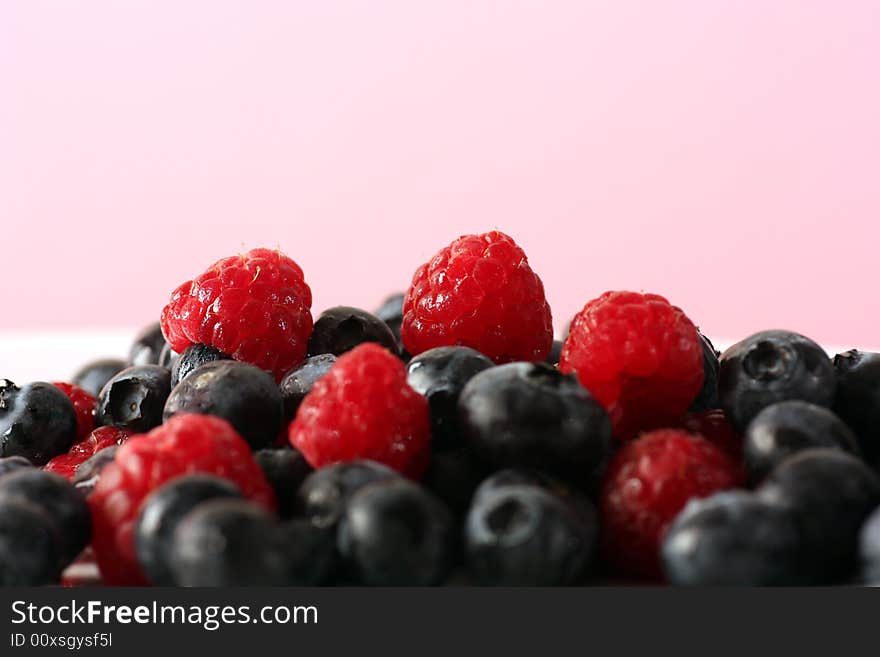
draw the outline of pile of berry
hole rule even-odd
[[[298,264],[280,252],[262,249],[221,260],[174,291],[158,322],[139,335],[127,359],[89,363],[67,383],[0,384],[0,585],[77,584],[86,565],[95,563],[105,584],[190,586],[359,584],[374,585],[567,585],[601,582],[666,582],[677,585],[776,585],[880,582],[880,354],[852,351],[831,358],[802,334],[775,330],[752,335],[720,355],[684,312],[657,295],[618,291],[590,300],[574,318],[563,341],[556,342],[542,284],[519,245],[500,232],[460,237],[417,269],[405,294],[391,296],[374,314],[352,307],[333,307],[312,321],[310,289]]]

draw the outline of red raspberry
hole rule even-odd
[[[194,473],[206,473],[226,478],[238,486],[243,495],[268,508],[274,508],[275,497],[260,468],[253,459],[249,446],[224,419],[213,416],[181,413],[147,434],[133,436],[119,450],[113,462],[107,465],[88,500],[92,511],[93,533],[92,545],[105,583],[116,585],[146,585],[137,561],[133,540],[133,527],[142,502],[149,493],[173,478]]]
[[[743,439],[734,429],[727,419],[723,410],[715,409],[686,415],[681,422],[682,427],[691,433],[699,435],[705,438],[715,445],[737,463],[742,463],[743,457]]]
[[[302,452],[309,464],[317,469],[333,463],[362,459],[377,461],[414,478],[420,477],[427,465],[430,439],[429,414],[427,400],[408,385],[405,367],[401,360],[376,343],[364,343],[339,357],[328,372],[316,382],[310,393],[305,397],[289,430],[289,438],[292,445]]]
[[[96,398],[85,390],[75,385],[56,381],[53,385],[59,389],[69,398],[73,405],[76,412],[77,422],[77,429],[76,440],[82,440],[88,436],[94,428],[94,413],[97,402]]]
[[[99,451],[107,447],[123,444],[129,437],[130,433],[116,427],[104,426],[95,430],[83,440],[74,444],[66,454],[57,456],[48,462],[43,468],[44,470],[54,472],[70,480],[74,477],[79,466]]]
[[[306,356],[307,342],[312,329],[311,292],[298,265],[278,250],[254,249],[246,254],[224,258],[213,265],[202,275],[179,286],[173,293],[161,316],[162,331],[171,348],[180,353],[194,342],[208,344],[239,360],[251,363],[274,374],[279,381],[287,370]]]
[[[697,329],[682,311],[660,296],[630,292],[608,292],[589,302],[573,320],[562,350],[559,366],[564,373],[576,372],[580,381],[608,411],[616,436],[624,441],[644,430],[676,425],[700,390],[703,382],[703,350]]]
[[[551,311],[546,301],[541,280],[531,269],[523,251],[509,236],[497,231],[483,234],[462,236],[417,269],[405,297],[401,330],[402,342],[409,353],[415,355],[433,347],[456,345],[469,346],[483,353],[498,363],[514,361],[543,361],[549,353],[553,339]]]
[[[606,561],[621,575],[659,579],[661,575],[658,553],[664,532],[690,498],[707,496],[715,492],[737,486],[740,482],[739,469],[721,450],[703,438],[675,429],[664,429],[648,433],[624,445],[615,456],[605,474],[600,502],[603,532],[602,547]]]

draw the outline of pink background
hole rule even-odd
[[[545,283],[559,328],[588,299],[611,287],[643,289],[666,294],[714,336],[736,337],[770,326],[794,328],[826,342],[880,345],[877,258],[880,227],[880,4],[874,1],[672,2],[339,2],[18,2],[0,4],[0,244],[4,276],[0,328],[133,326],[155,318],[172,288],[219,257],[253,246],[279,246],[302,264],[315,295],[315,310],[341,302],[373,308],[386,293],[405,287],[415,267],[458,234],[500,228],[517,238]]]

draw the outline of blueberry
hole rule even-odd
[[[779,401],[800,400],[830,408],[834,397],[835,379],[832,364],[826,353],[813,341],[801,335],[787,331],[773,330],[755,334],[731,347],[722,355],[719,379],[719,398],[721,406],[736,430],[743,433],[749,422],[764,408]]]
[[[164,415],[165,421],[179,413],[196,413],[217,416],[227,420],[254,450],[273,445],[282,427],[283,413],[281,394],[272,376],[268,373],[250,364],[232,360],[220,360],[204,364],[192,372],[173,389],[165,406]]]
[[[291,586],[312,586],[324,583],[331,577],[337,564],[336,533],[333,529],[317,527],[307,520],[297,519],[282,525],[281,531],[286,547],[286,556],[288,563],[287,577],[285,584]]]
[[[72,482],[77,489],[85,496],[89,495],[97,484],[104,467],[112,462],[119,447],[117,444],[100,450],[77,467]]]
[[[570,585],[579,581],[587,572],[595,550],[597,527],[595,514],[588,520],[561,499],[541,487],[530,485],[508,485],[477,495],[465,521],[464,539],[468,571],[477,583],[488,585],[532,586]]]
[[[763,409],[749,424],[744,435],[743,452],[747,472],[751,481],[758,482],[785,458],[799,451],[814,447],[822,447],[840,449],[858,455],[859,451],[855,437],[847,425],[828,409],[805,402],[796,400],[777,403]]]
[[[285,419],[288,424],[293,420],[302,401],[311,390],[317,380],[326,374],[335,362],[337,357],[332,354],[322,354],[308,358],[300,363],[286,374],[279,385],[283,401]]]
[[[485,370],[474,376],[466,385],[459,398],[458,417],[464,436],[476,455],[495,467],[526,466],[574,480],[587,480],[605,464],[611,449],[611,425],[603,408],[578,381],[575,375],[562,374],[556,368],[544,364],[512,363]]]
[[[89,543],[91,538],[91,519],[89,507],[83,495],[69,482],[62,477],[53,473],[35,469],[25,469],[0,478],[0,501],[22,499],[43,509],[53,522],[59,536],[57,555],[63,567],[72,562]]]
[[[178,525],[187,514],[203,502],[219,498],[241,498],[241,493],[233,483],[218,477],[203,474],[179,477],[155,490],[144,501],[134,527],[134,543],[139,563],[144,574],[154,585],[173,586],[174,579],[169,568],[172,538]]]
[[[287,584],[289,573],[289,561],[284,533],[270,514],[249,501],[237,499],[213,499],[201,503],[183,518],[174,531],[168,562],[176,585],[189,587],[252,586],[277,586]]]
[[[30,468],[34,467],[30,461],[24,457],[20,456],[11,456],[9,457],[0,458],[0,477],[12,472],[14,472],[26,468]]]
[[[338,356],[365,342],[377,342],[396,355],[399,353],[398,341],[386,323],[374,315],[363,310],[345,306],[337,306],[324,311],[316,321],[308,345],[308,352],[310,356],[330,353]]]
[[[129,367],[112,377],[98,395],[95,417],[98,424],[117,427],[137,433],[144,433],[162,424],[162,413],[170,391],[170,371],[157,365],[143,365]]]
[[[870,515],[861,528],[859,539],[859,552],[862,580],[865,584],[876,586],[880,585],[880,507],[877,508]]]
[[[407,367],[407,382],[414,389],[428,399],[432,425],[432,450],[462,444],[462,439],[457,416],[457,408],[458,400],[464,387],[476,374],[494,366],[494,362],[476,350],[461,346],[449,346],[430,349],[412,358]]]
[[[1,499],[0,504],[0,586],[41,586],[57,582],[61,572],[57,549],[57,531],[51,520],[43,509],[36,505],[21,499]]]
[[[587,524],[595,523],[595,509],[591,500],[582,492],[546,474],[533,469],[521,468],[509,468],[498,471],[482,481],[473,494],[473,501],[475,505],[480,498],[491,495],[502,489],[513,486],[529,486],[541,488],[557,497],[568,504]]]
[[[55,456],[66,452],[75,440],[77,427],[76,411],[67,396],[52,384],[41,382],[33,383],[20,388],[8,380],[0,380],[0,457],[22,456],[35,465],[43,465]]]
[[[385,322],[391,330],[400,345],[400,331],[403,318],[403,311],[404,293],[396,293],[387,297],[375,312],[375,316]]]
[[[861,460],[843,451],[827,449],[808,449],[786,459],[775,468],[758,489],[758,494],[764,499],[781,505],[792,513],[801,537],[801,567],[806,580],[813,583],[824,583],[842,580],[850,575],[855,568],[858,535],[861,525],[870,512],[880,504],[880,478]]]
[[[486,475],[486,468],[479,460],[475,459],[469,448],[462,447],[455,449],[432,453],[427,470],[421,482],[426,488],[440,499],[454,512],[461,517],[469,507],[474,491]]]
[[[354,494],[348,502],[338,532],[338,546],[344,565],[357,582],[374,586],[422,586],[435,585],[444,581],[454,565],[457,543],[457,529],[451,513],[442,502],[419,486],[403,478],[395,478],[367,485]]]
[[[308,519],[315,525],[321,527],[331,527],[336,525],[342,516],[349,499],[360,488],[377,481],[400,478],[399,473],[380,463],[364,460],[358,460],[327,466],[315,471],[306,478],[297,492],[297,512]]]
[[[171,386],[174,387],[188,376],[192,372],[203,365],[208,363],[223,360],[232,360],[232,357],[216,348],[205,344],[198,343],[188,346],[173,363],[171,371]]]
[[[174,366],[179,357],[179,354],[171,348],[169,344],[166,343],[159,355],[157,364],[160,366],[170,370],[173,377],[173,372]]]
[[[798,529],[792,517],[781,507],[767,502],[752,493],[741,491],[729,491],[690,501],[678,515],[665,536],[661,550],[661,561],[670,584],[684,586],[781,586],[799,583],[798,563],[800,544]]]
[[[304,480],[313,470],[304,457],[299,451],[291,448],[265,449],[257,451],[254,455],[254,459],[261,468],[268,482],[275,491],[278,504],[278,512],[281,517],[285,518],[293,515],[296,505],[296,494]]]
[[[111,378],[129,365],[124,360],[112,358],[107,358],[90,362],[82,367],[72,378],[71,382],[96,397]]]
[[[835,356],[833,363],[837,379],[837,386],[833,408],[840,418],[852,428],[856,435],[865,458],[876,466],[880,467],[880,354],[853,350]]]
[[[701,389],[697,396],[688,410],[693,413],[716,409],[720,407],[718,388],[720,366],[719,353],[707,336],[700,333],[701,344],[703,352],[703,359],[704,381]]]
[[[128,365],[154,365],[159,364],[159,359],[166,342],[159,323],[157,322],[144,328],[136,337],[130,349],[128,361]]]
[[[563,342],[559,340],[553,340],[550,351],[544,362],[550,365],[558,365],[561,357],[561,353],[563,345]]]

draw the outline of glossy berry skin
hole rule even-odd
[[[774,404],[765,408],[749,423],[744,436],[744,460],[750,481],[759,482],[775,467],[786,458],[800,451],[811,448],[826,448],[839,449],[858,456],[860,452],[854,435],[847,425],[830,410],[805,402],[795,400]]]
[[[80,465],[105,448],[120,445],[126,441],[131,434],[127,431],[114,427],[99,427],[83,440],[74,444],[66,454],[57,456],[44,466],[45,471],[54,472],[70,480],[74,479]]]
[[[365,342],[376,342],[396,355],[399,351],[398,341],[386,323],[371,313],[357,308],[341,306],[325,310],[315,322],[308,344],[308,352],[310,356],[326,354],[340,355]]]
[[[525,253],[509,236],[496,230],[482,235],[466,235],[458,238],[417,269],[404,299],[401,336],[404,347],[413,356],[434,347],[460,345],[472,347],[498,363],[517,361],[541,362],[548,356],[553,340],[552,318],[541,281],[529,266]]]
[[[60,562],[57,552],[57,530],[43,508],[30,502],[19,499],[0,500],[0,587],[13,586],[43,586],[57,582],[60,575]]]
[[[92,545],[105,583],[113,585],[140,585],[146,582],[137,563],[133,539],[134,524],[143,501],[149,493],[175,477],[198,473],[212,474],[229,480],[237,486],[245,497],[269,509],[275,506],[274,494],[258,465],[254,461],[248,445],[224,419],[206,415],[178,415],[149,433],[133,437],[120,447],[113,462],[105,467],[88,501],[91,508],[94,526]]]
[[[874,586],[880,584],[880,506],[871,513],[871,514],[861,527],[859,539],[859,558],[862,583]]]
[[[233,357],[273,373],[277,382],[294,364],[306,357],[307,341],[312,329],[311,305],[312,296],[299,265],[279,251],[260,248],[244,254],[219,260],[200,276],[179,286],[162,312],[161,323],[164,335],[173,349],[181,353],[191,344],[199,343],[208,344]]]
[[[0,458],[0,478],[8,474],[22,469],[34,467],[32,463],[24,457],[18,456]]]
[[[171,387],[173,388],[195,370],[205,364],[221,360],[232,360],[232,357],[216,348],[202,343],[198,343],[189,346],[182,352],[174,362],[171,369]]]
[[[90,362],[83,366],[71,379],[71,383],[79,387],[95,397],[97,397],[108,381],[115,375],[129,366],[125,360],[112,358],[106,358]]]
[[[689,500],[702,497],[737,486],[740,482],[740,470],[724,453],[705,439],[674,429],[649,432],[623,446],[614,457],[606,472],[600,500],[600,511],[602,523],[602,549],[605,560],[619,575],[656,580],[660,578],[659,547],[666,529]]]
[[[405,367],[402,362],[387,350],[374,343],[364,343],[339,357],[328,373],[315,383],[311,392],[303,401],[289,429],[289,440],[316,469],[334,463],[362,459],[378,461],[413,478],[419,478],[426,468],[430,449],[430,427],[427,401],[407,384]]]
[[[97,402],[96,398],[88,392],[77,386],[71,384],[60,382],[56,382],[52,384],[63,392],[73,404],[76,414],[77,422],[76,441],[84,439],[93,431],[95,422],[94,415]]]
[[[217,416],[227,420],[254,450],[272,445],[282,427],[282,401],[280,392],[271,375],[248,363],[221,360],[205,364],[195,370],[175,387],[168,397],[164,410],[165,421],[178,414],[195,413]]]
[[[136,337],[130,349],[128,360],[128,365],[155,365],[159,364],[159,359],[166,342],[159,322],[155,322],[142,330]]]
[[[722,355],[719,382],[719,396],[722,408],[735,429],[743,433],[749,422],[764,408],[780,401],[799,400],[830,408],[834,398],[835,379],[831,361],[821,347],[811,340],[801,335],[787,331],[773,330],[755,334],[732,346]]]
[[[200,504],[182,519],[176,527],[169,556],[169,565],[176,585],[188,587],[253,586],[278,586],[286,584],[289,569],[284,536],[272,515],[253,503],[239,499],[213,499]]]
[[[691,405],[703,385],[703,347],[697,329],[684,313],[661,296],[631,292],[608,292],[586,304],[580,313],[575,316],[564,344],[559,366],[563,373],[575,372],[580,381],[608,411],[616,437],[624,441],[635,437],[639,432],[665,426],[673,426]]]
[[[157,364],[173,372],[174,365],[179,357],[181,355],[172,349],[166,342],[165,345],[160,353]]]
[[[664,572],[669,583],[679,586],[784,586],[799,584],[798,564],[800,540],[796,524],[784,508],[767,502],[752,493],[741,491],[729,491],[690,501],[668,530],[662,543],[661,554]]]
[[[180,521],[191,511],[205,501],[221,498],[242,498],[239,489],[227,480],[211,475],[197,474],[174,479],[153,492],[144,501],[134,527],[134,542],[139,564],[145,576],[155,585],[170,586],[174,584],[174,579],[169,567],[173,534]]]
[[[837,384],[833,408],[836,414],[852,428],[856,435],[865,458],[876,467],[880,466],[880,354],[852,350],[835,356],[833,362]]]
[[[117,446],[110,446],[99,450],[92,456],[83,462],[76,468],[76,472],[71,481],[84,497],[88,497],[96,486],[105,467],[114,460],[116,453],[120,447]]]
[[[427,399],[430,411],[432,430],[432,447],[434,451],[446,447],[460,445],[464,442],[458,422],[457,409],[459,397],[466,384],[476,374],[491,367],[495,364],[487,357],[468,347],[455,346],[430,349],[412,358],[407,365],[407,382],[415,390]]]
[[[416,484],[401,478],[373,483],[362,488],[352,496],[347,505],[338,531],[338,549],[346,569],[356,582],[373,586],[426,586],[439,584],[445,580],[453,566],[458,537],[457,529],[451,513],[438,499]]]
[[[720,408],[720,402],[718,394],[718,385],[720,370],[719,353],[711,342],[704,334],[700,333],[701,346],[703,351],[703,369],[704,373],[703,384],[697,396],[691,404],[688,412],[695,413],[702,412]]]
[[[485,370],[472,378],[461,393],[458,404],[458,419],[466,441],[477,457],[495,467],[521,466],[539,469],[574,481],[586,481],[606,463],[611,449],[611,426],[603,408],[577,380],[575,376],[561,374],[557,369],[545,364],[512,363]]]
[[[477,495],[465,521],[464,538],[468,571],[477,583],[487,585],[518,586],[558,586],[574,584],[582,578],[592,561],[598,529],[594,511],[589,520],[577,513],[561,499],[537,485],[507,485]]]
[[[56,455],[66,452],[76,439],[77,417],[74,406],[63,392],[49,383],[38,382],[19,387],[7,380],[0,379],[0,457],[23,456],[35,465],[43,465]]]
[[[116,427],[133,433],[146,432],[162,423],[163,410],[170,391],[170,371],[155,364],[128,367],[110,379],[99,394],[96,412],[96,419],[99,424]]]
[[[376,462],[364,460],[358,460],[327,466],[311,473],[303,482],[297,492],[296,505],[298,515],[305,517],[314,525],[320,527],[335,527],[343,515],[347,504],[352,495],[363,487],[374,482],[399,478],[400,474],[386,466]]]
[[[403,317],[404,292],[389,295],[375,311],[375,316],[385,322],[391,330],[400,345],[400,334]]]
[[[297,492],[304,481],[313,471],[303,455],[294,449],[287,448],[279,449],[262,449],[254,453],[254,459],[261,468],[268,482],[274,490],[278,504],[278,513],[283,518],[291,517],[294,513],[296,506],[296,498]]]
[[[0,503],[6,500],[22,499],[43,509],[54,525],[57,531],[57,555],[61,568],[74,560],[89,542],[91,534],[91,523],[88,505],[83,497],[70,483],[60,476],[35,469],[26,469],[8,475],[0,479]]]
[[[521,487],[537,487],[560,499],[573,509],[587,525],[591,526],[597,523],[595,506],[583,491],[574,488],[568,484],[539,471],[526,468],[508,468],[496,472],[483,480],[474,492],[472,499],[473,505],[477,504],[480,498],[494,494],[498,491],[512,486]]]
[[[279,385],[283,401],[285,419],[287,423],[291,422],[295,417],[300,405],[305,397],[312,389],[316,381],[326,374],[336,361],[336,356],[329,354],[322,354],[305,359],[286,374]]]
[[[867,516],[880,504],[880,477],[857,457],[837,449],[809,449],[791,456],[776,467],[758,489],[758,494],[764,499],[784,507],[791,513],[798,526],[802,543],[800,566],[805,582],[819,584],[845,580],[855,572],[859,530]]]
[[[690,433],[699,435],[706,439],[724,452],[736,463],[741,463],[743,459],[743,437],[734,430],[721,409],[715,409],[694,413],[690,413],[682,419],[681,426]]]

